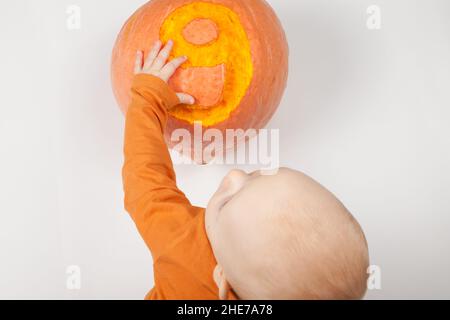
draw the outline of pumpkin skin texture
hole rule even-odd
[[[166,141],[171,149],[180,142],[170,140],[174,129],[187,129],[194,136],[194,123],[201,122],[204,129],[213,128],[225,133],[226,129],[262,129],[269,121],[277,109],[285,89],[288,75],[288,47],[284,31],[272,8],[263,0],[152,0],[141,7],[129,18],[118,35],[112,56],[111,74],[114,93],[122,111],[126,113],[131,97],[130,89],[132,82],[135,57],[138,50],[143,50],[146,56],[155,41],[161,40],[165,43],[170,39],[175,40],[171,58],[186,55],[189,59],[177,72],[168,84],[175,90],[192,94],[196,99],[196,104],[192,106],[180,105],[169,111],[169,119],[165,132]]]

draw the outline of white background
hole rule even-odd
[[[449,130],[450,110],[450,2],[446,0],[299,0],[270,0],[287,32],[291,50],[289,82],[284,101],[269,127],[281,129],[281,164],[306,172],[335,192],[362,224],[369,242],[372,262],[382,269],[382,289],[368,293],[368,298],[450,298],[450,155]],[[109,77],[110,54],[116,35],[124,21],[144,1],[140,0],[44,0],[15,0],[1,3],[0,11],[0,298],[34,298],[91,299],[110,298],[141,299],[152,286],[152,264],[150,255],[124,210],[121,180],[123,120],[111,92]],[[229,167],[176,166],[179,184],[195,204],[204,206]],[[71,265],[80,265],[82,273],[82,290],[72,291],[66,288],[66,268]],[[382,9],[382,30],[372,31],[366,27],[367,8],[374,3]],[[81,29],[72,31],[66,29],[66,8],[73,3],[81,8]]]

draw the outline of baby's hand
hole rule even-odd
[[[168,81],[182,64],[187,61],[187,56],[178,57],[167,63],[166,63],[173,47],[173,41],[169,40],[167,44],[161,49],[162,45],[161,41],[157,41],[151,50],[145,62],[142,60],[144,59],[142,51],[138,51],[137,54],[135,68],[135,74],[147,74],[155,76],[161,79],[167,83]],[[181,104],[187,104],[191,105],[195,103],[195,99],[191,96],[185,93],[176,93],[179,99]]]

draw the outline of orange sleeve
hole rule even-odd
[[[141,235],[152,253],[154,260],[157,260],[164,251],[183,230],[183,226],[193,218],[198,212],[198,208],[194,208],[182,192],[177,188],[175,174],[163,133],[168,119],[168,110],[179,103],[179,99],[164,81],[151,75],[140,74],[135,77],[132,87],[132,101],[126,116],[125,141],[124,145],[125,163],[123,169],[123,178],[125,197],[125,207],[133,219]]]

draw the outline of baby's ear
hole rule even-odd
[[[221,300],[227,300],[230,290],[230,286],[226,278],[222,268],[220,265],[217,265],[214,270],[213,278],[218,288],[219,298]]]

